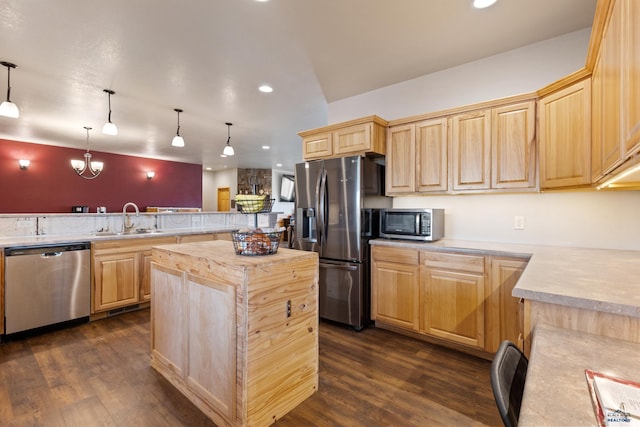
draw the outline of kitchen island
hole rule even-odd
[[[265,256],[240,256],[235,254],[232,241],[210,241],[153,247],[152,255],[151,344],[151,365],[218,425],[261,426],[272,424],[315,392],[318,386],[318,259],[316,253],[279,248],[276,254]]]

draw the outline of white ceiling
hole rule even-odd
[[[0,59],[19,65],[11,74],[11,99],[20,107],[20,119],[0,118],[0,138],[86,149],[85,125],[93,127],[90,138],[91,150],[195,163],[218,170],[226,167],[291,169],[302,157],[298,132],[327,124],[327,103],[588,27],[592,24],[596,0],[501,0],[489,10],[474,10],[468,0],[272,0],[265,2],[246,0],[0,0]],[[100,133],[108,112],[106,88],[112,89],[112,121],[118,125],[119,136],[108,136]],[[174,108],[182,108],[180,132],[187,144],[183,149],[170,146],[178,122]],[[227,139],[227,122],[232,122],[231,141],[237,156],[225,159],[219,157]],[[0,72],[0,98],[5,98],[7,76],[5,67]],[[270,95],[256,89],[265,82],[275,88]],[[272,146],[268,152],[261,145]]]

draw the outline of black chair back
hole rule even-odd
[[[492,362],[490,374],[491,376],[491,383],[496,403],[503,422],[506,427],[516,427],[518,423],[527,370],[528,362],[527,358],[515,344],[505,339],[501,344]]]

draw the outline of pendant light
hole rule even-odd
[[[84,128],[86,131],[87,150],[84,155],[84,160],[71,160],[71,164],[76,173],[83,178],[88,179],[93,179],[97,177],[102,171],[104,166],[103,162],[91,161],[92,156],[89,151],[89,131],[93,128],[84,126]],[[85,175],[88,170],[89,174]]]
[[[1,60],[0,65],[7,67],[8,76],[7,91],[7,96],[5,101],[0,104],[0,116],[3,116],[11,118],[19,118],[19,111],[17,105],[10,101],[10,95],[11,90],[10,79],[10,70],[13,68],[18,68],[15,64]]]
[[[228,127],[228,139],[225,147],[222,153],[226,156],[233,156],[234,154],[234,150],[232,146],[230,144],[230,128],[232,125],[232,123],[227,122],[225,123]]]
[[[183,111],[182,109],[176,108],[173,110],[177,112],[177,129],[176,134],[173,138],[171,145],[175,147],[184,147],[185,145],[184,140],[180,135],[180,121],[179,119],[180,115]]]
[[[104,135],[105,134],[110,135],[114,135],[114,136],[118,134],[118,130],[116,125],[111,121],[111,110],[110,97],[116,93],[112,90],[106,89],[102,90],[108,94],[108,107],[109,105],[108,121],[104,126],[102,131]]]

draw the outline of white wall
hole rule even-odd
[[[490,100],[535,91],[559,79],[584,67],[590,34],[590,29],[582,30],[452,68],[334,102],[328,105],[328,115],[329,123],[336,123],[375,114],[387,120],[391,120]]]
[[[472,240],[640,250],[640,191],[601,192],[595,191],[551,192],[550,193],[461,195],[457,196],[422,196],[393,198],[393,207],[432,207],[445,209],[445,237]],[[416,115],[537,90],[584,67],[590,34],[590,30],[586,29],[529,46],[356,96],[329,104],[329,124],[374,114],[388,120]],[[525,230],[514,230],[513,224],[516,215],[525,217]]]
[[[236,168],[219,171],[203,171],[203,211],[217,211],[217,192],[218,188],[230,187],[231,198],[233,199],[237,190],[237,176],[238,172]]]

